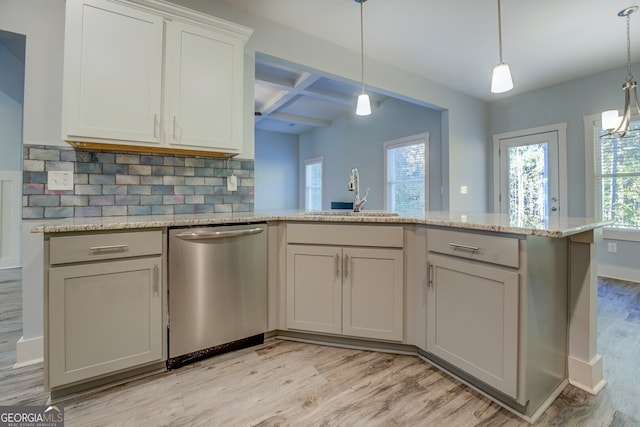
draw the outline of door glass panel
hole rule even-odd
[[[547,132],[500,139],[498,155],[500,191],[499,202],[500,212],[508,215],[510,222],[513,226],[523,227],[546,228],[550,217],[557,217],[559,213],[559,181],[558,142],[557,131]]]
[[[548,144],[545,142],[536,144],[508,147],[508,208],[511,224],[523,224],[527,223],[533,226],[543,226],[548,212],[548,197],[549,193],[548,180]]]

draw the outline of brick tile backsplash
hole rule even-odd
[[[108,152],[76,149],[62,146],[23,145],[23,204],[22,215],[24,219],[47,219],[73,217],[182,214],[197,213],[241,212],[254,211],[254,160],[229,159],[144,153]],[[74,190],[62,191],[47,190],[47,171],[74,171]],[[230,193],[226,188],[226,177],[232,174],[238,177],[238,190]]]

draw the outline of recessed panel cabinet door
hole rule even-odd
[[[64,97],[65,139],[80,141],[93,138],[154,143],[159,143],[160,137],[163,43],[163,17],[140,10],[127,7],[104,0],[67,0],[65,46]]]
[[[242,132],[243,44],[236,38],[231,38],[220,32],[174,21],[167,22],[166,45],[166,78],[165,95],[167,99],[167,113],[165,117],[168,144],[186,148],[230,151],[241,152]]]
[[[403,262],[402,249],[350,248],[345,248],[343,258],[343,334],[367,338],[401,341],[403,337]]]
[[[287,252],[287,327],[291,329],[338,334],[342,332],[341,314],[342,288],[341,265],[342,248],[329,246],[288,245]]]
[[[162,360],[162,334],[161,257],[156,257],[49,268],[49,380],[51,388],[141,365]]]
[[[519,312],[518,308],[519,282],[517,272],[467,261],[429,254],[429,279],[427,324],[427,351],[454,365],[513,398],[517,398],[518,370],[518,326]]]

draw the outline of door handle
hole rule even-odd
[[[345,254],[344,259],[344,266],[343,268],[344,272],[344,276],[347,277],[348,277],[349,271],[348,265],[349,261],[349,259],[348,255]]]
[[[254,228],[242,230],[218,231],[194,232],[185,232],[175,235],[175,237],[185,240],[204,240],[217,239],[231,237],[237,237],[256,234],[263,232],[264,228],[255,227],[257,228]]]
[[[340,258],[339,254],[336,253],[335,257],[336,275],[337,276],[339,276],[340,272]]]
[[[455,243],[451,243],[450,241],[449,246],[451,246],[454,250],[458,249],[469,250],[474,252],[480,250],[480,247],[467,245]]]
[[[113,245],[95,246],[89,247],[89,251],[95,252],[102,251],[104,251],[127,250],[128,246],[127,244],[117,244]]]
[[[153,269],[153,290],[155,296],[159,295],[159,272],[158,265],[155,265]]]

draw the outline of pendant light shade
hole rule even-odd
[[[633,78],[631,71],[631,52],[630,45],[631,41],[630,34],[630,15],[638,10],[638,6],[632,6],[619,11],[618,16],[626,18],[627,34],[627,78],[622,87],[625,99],[623,115],[620,117],[617,110],[610,110],[602,112],[602,127],[605,131],[605,136],[617,135],[623,137],[628,132],[631,118],[632,102],[632,95],[636,110],[640,115],[640,107],[638,102],[637,87],[637,83]]]
[[[606,110],[608,111],[603,111],[601,116],[602,122],[602,129],[609,130],[613,130],[617,128],[620,124],[622,118],[618,114],[618,110]]]
[[[356,112],[357,115],[362,116],[370,115],[372,113],[370,101],[368,94],[362,92],[358,97],[357,101]]]
[[[365,93],[364,86],[364,64],[363,21],[363,3],[368,0],[354,0],[360,4],[360,22],[361,50],[361,94],[358,96],[356,108],[356,114],[360,116],[365,116],[371,114],[371,106],[369,96]]]
[[[500,63],[493,68],[493,73],[492,77],[491,90],[492,93],[501,93],[509,91],[513,88],[513,83],[509,66],[504,63]]]
[[[509,91],[513,88],[513,83],[509,66],[503,62],[502,49],[501,11],[501,2],[498,0],[498,25],[499,47],[499,63],[493,69],[491,88],[491,93],[501,93]]]

